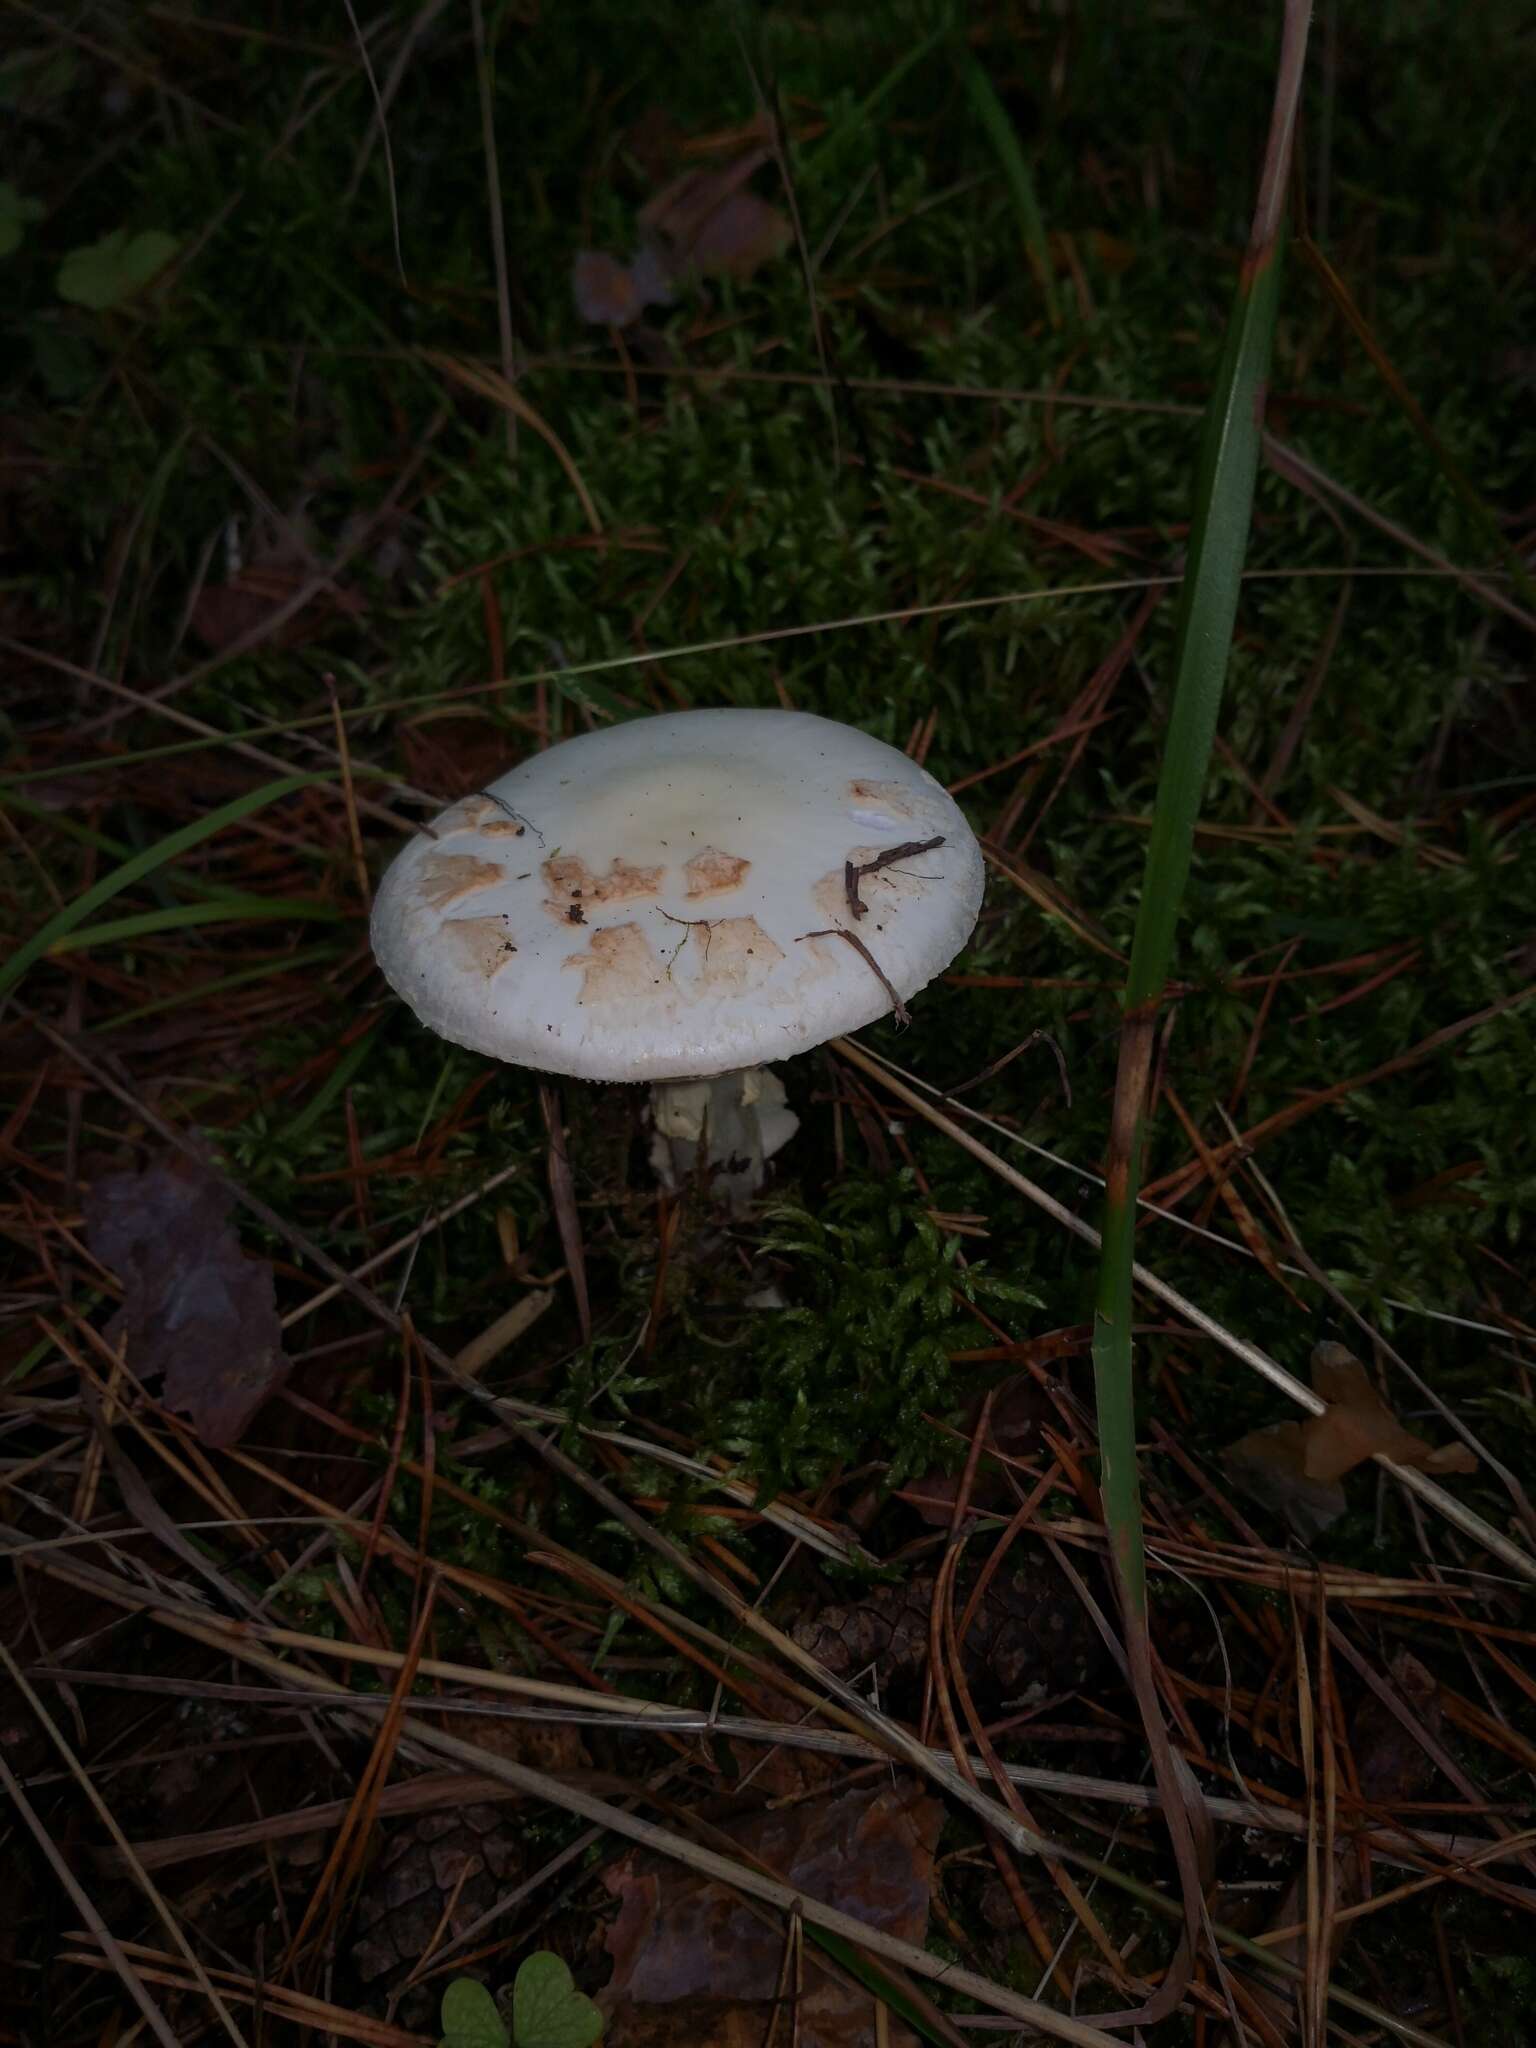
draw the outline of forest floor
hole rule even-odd
[[[435,2040],[445,1985],[505,1987],[535,1952],[568,1965],[504,2013],[519,2048],[582,2048],[596,1997],[615,2046],[1066,2039],[1173,1986],[1156,2041],[1528,2043],[1533,2022],[1536,1365],[1536,854],[1536,169],[1519,125],[1536,83],[1536,39],[1499,4],[1318,10],[1246,586],[1153,1079],[1136,1361],[1154,1642],[1170,1736],[1208,1802],[1207,1928],[1186,1967],[1178,1881],[1123,1663],[1098,1485],[1089,1318],[1117,1028],[1158,772],[1199,431],[1251,210],[1279,33],[1212,4],[929,7],[540,4],[17,5],[0,44],[0,664],[2,1312],[0,1363],[0,2042]],[[655,1187],[638,1088],[562,1083],[445,1044],[388,994],[368,945],[371,891],[418,821],[539,749],[620,719],[725,704],[817,711],[903,748],[956,793],[988,856],[987,901],[971,943],[910,1011],[780,1069],[801,1127],[749,1214]],[[1367,1460],[1385,1446],[1435,1476],[1429,1497]],[[501,2038],[467,1992],[451,2042]]]

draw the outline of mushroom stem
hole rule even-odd
[[[799,1121],[787,1107],[784,1086],[769,1067],[751,1067],[708,1078],[654,1083],[650,1100],[654,1133],[649,1154],[662,1186],[675,1191],[703,1168],[713,1191],[738,1213],[764,1184],[765,1164],[794,1134]]]

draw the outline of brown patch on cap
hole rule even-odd
[[[433,855],[422,864],[417,880],[417,893],[421,902],[431,909],[444,910],[468,896],[500,883],[505,879],[505,871],[499,864],[469,855]]]
[[[584,910],[614,902],[655,897],[661,890],[665,872],[663,867],[641,868],[615,858],[605,876],[595,876],[579,855],[557,854],[544,862],[541,871],[551,894],[544,907],[561,922],[578,922],[570,917],[573,907]]]
[[[754,917],[714,920],[695,936],[698,949],[693,958],[700,964],[695,986],[698,990],[719,993],[742,991],[761,982],[785,956],[778,944],[766,933]]]
[[[861,778],[856,778],[849,782],[848,795],[853,802],[862,806],[879,809],[895,817],[905,819],[914,816],[912,793],[899,783]]]
[[[444,920],[439,934],[448,943],[460,966],[490,980],[518,951],[502,918],[487,916]]]
[[[435,821],[434,829],[440,838],[472,830],[482,829],[487,818],[496,814],[496,807],[492,800],[482,795],[476,795],[464,799]]]
[[[666,969],[638,925],[629,924],[593,930],[588,951],[567,956],[565,966],[580,965],[583,970],[582,1004],[651,999],[666,980]]]
[[[515,838],[524,836],[526,827],[489,796],[479,793],[463,799],[435,822],[434,829],[439,838],[475,830],[485,837],[502,838]]]
[[[859,880],[860,899],[868,916],[896,910],[902,899],[923,894],[928,885],[924,877],[901,866],[891,866],[862,875]],[[814,884],[813,897],[818,910],[830,923],[851,926],[854,920],[848,893],[846,867],[839,867]],[[867,862],[877,860],[887,848],[859,846],[848,849],[847,862],[857,869]]]
[[[751,864],[748,859],[731,855],[709,846],[686,862],[683,869],[688,899],[698,899],[728,892],[740,886]]]

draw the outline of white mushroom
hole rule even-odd
[[[700,1147],[734,1201],[761,1185],[763,1163],[796,1128],[776,1078],[760,1069],[904,1007],[956,954],[974,926],[984,888],[980,848],[943,786],[903,754],[855,729],[805,713],[721,709],[669,714],[610,726],[532,756],[486,789],[453,805],[398,855],[379,888],[372,920],[373,949],[389,982],[423,1022],[451,1041],[515,1064],[590,1079],[652,1082],[656,1164],[670,1183],[693,1167]]]

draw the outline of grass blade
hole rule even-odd
[[[344,914],[334,906],[296,898],[230,897],[140,913],[86,927],[60,936],[49,949],[50,958],[104,944],[136,940],[166,932],[204,925],[276,920],[320,922],[339,922]]]
[[[276,1133],[276,1142],[286,1147],[307,1133],[319,1120],[349,1084],[365,1061],[376,1048],[380,1035],[380,1024],[375,1024],[346,1048],[310,1101],[285,1125]],[[388,1024],[388,1014],[380,1022]]]
[[[1210,1823],[1191,1772],[1169,1745],[1152,1657],[1146,1600],[1144,1541],[1137,1457],[1132,1340],[1135,1237],[1144,1111],[1157,1025],[1227,669],[1250,524],[1278,295],[1284,203],[1303,74],[1312,0],[1287,0],[1270,127],[1253,224],[1203,431],[1189,549],[1176,632],[1175,687],[1128,975],[1109,1146],[1101,1256],[1093,1322],[1093,1355],[1104,1511],[1121,1603],[1127,1669],[1140,1711],[1180,1878],[1185,1924],[1177,1953],[1155,1993],[1138,2012],[1115,2017],[1149,2026],[1178,2004],[1191,1974],[1211,1870]]]
[[[1311,0],[1288,0],[1272,124],[1254,222],[1203,430],[1188,560],[1176,633],[1175,689],[1128,975],[1114,1110],[1093,1347],[1106,1514],[1124,1595],[1137,1614],[1145,1613],[1145,1575],[1136,1453],[1131,1341],[1132,1273],[1143,1112],[1158,1008],[1165,987],[1227,667],[1241,583],[1261,441],[1264,397],[1278,299],[1282,208],[1303,69]]]
[[[841,1936],[828,1930],[802,1923],[806,1935],[925,2040],[945,2048],[946,2036],[939,2033],[926,2015],[891,1977],[866,1959],[862,1952]]]
[[[861,132],[873,114],[894,91],[901,81],[953,33],[950,24],[944,20],[938,27],[909,47],[862,101],[842,116],[824,137],[800,172],[800,183],[803,190],[822,179],[840,157],[847,144]]]
[[[36,933],[0,965],[0,998],[15,988],[38,959],[102,905],[139,880],[224,829],[298,789],[313,786],[317,778],[299,773],[264,784],[172,833],[123,862],[46,922]]]
[[[340,955],[338,945],[318,945],[260,963],[131,1008],[115,1016],[113,1023],[116,1030],[191,1003],[203,1002],[234,989],[283,974],[297,973],[302,968],[336,961]]]
[[[1060,311],[1055,289],[1050,250],[1033,177],[1011,121],[985,69],[968,46],[958,46],[955,59],[959,75],[973,109],[994,150],[1010,188],[1028,259],[1040,286],[1049,322],[1054,329],[1060,325]]]

